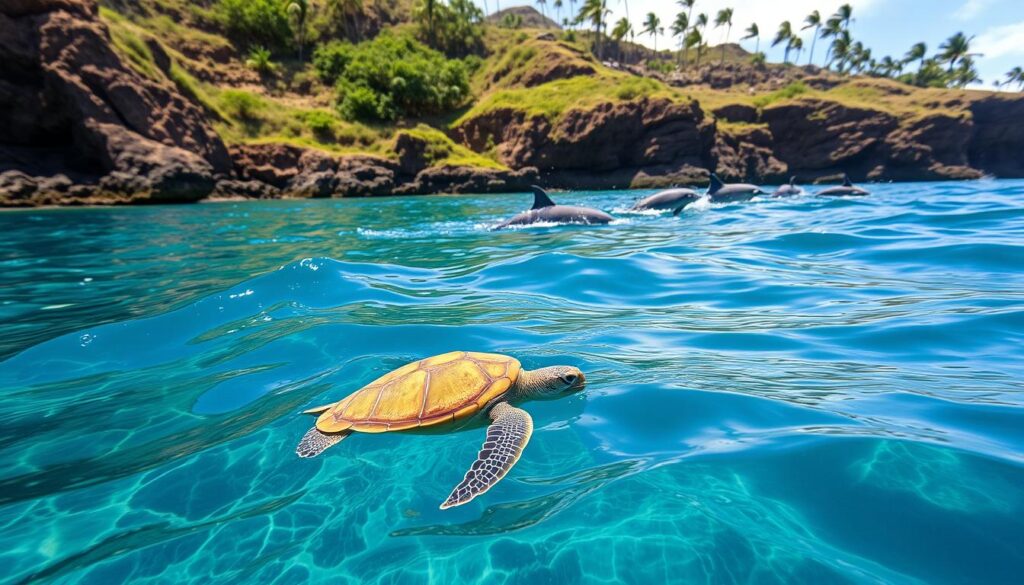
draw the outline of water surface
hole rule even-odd
[[[877,185],[866,199],[801,198],[691,209],[679,217],[620,213],[644,191],[555,194],[555,200],[619,211],[614,225],[489,231],[488,226],[529,205],[529,195],[223,203],[190,206],[20,211],[0,214],[0,570],[9,582],[134,583],[1014,583],[1024,574],[1024,236],[1024,181]],[[300,409],[335,400],[406,361],[456,348],[516,355],[528,368],[573,363],[587,372],[588,391],[571,399],[527,404],[537,428],[524,457],[503,482],[466,506],[442,512],[437,508],[471,462],[483,438],[480,430],[441,436],[358,435],[314,460],[298,460],[292,450],[311,421]]]

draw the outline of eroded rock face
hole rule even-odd
[[[0,60],[6,64],[0,72],[0,140],[14,147],[42,149],[57,153],[65,165],[93,178],[87,199],[93,202],[109,194],[111,202],[147,200],[194,201],[212,192],[216,175],[230,172],[230,161],[224,144],[207,123],[201,110],[179,93],[170,82],[150,79],[135,71],[113,51],[106,27],[98,20],[96,5],[90,0],[19,0],[0,3]],[[36,191],[29,199],[64,202],[70,193]],[[64,168],[34,169],[44,176],[61,172]],[[15,168],[16,160],[0,160],[0,168]]]
[[[581,171],[599,175],[609,173],[639,173],[646,168],[665,167],[672,169],[703,166],[713,138],[713,125],[707,120],[696,102],[677,104],[664,99],[642,100],[601,104],[592,109],[570,110],[553,124],[542,116],[527,117],[521,112],[505,109],[499,109],[467,121],[454,130],[458,139],[474,150],[484,150],[491,144],[496,145],[500,160],[512,168],[536,167],[546,180],[555,179],[560,176],[569,177]]]
[[[864,166],[884,141],[889,133],[897,128],[898,122],[893,116],[879,111],[849,107],[834,103],[814,100],[805,100],[767,108],[763,110],[761,118],[767,124],[773,138],[775,156],[788,165],[791,172],[802,171],[820,172],[827,170]]]
[[[975,101],[969,107],[971,113],[974,131],[968,143],[968,158],[971,166],[1000,177],[1024,177],[1024,116],[1024,100],[1017,95],[1012,97],[999,95]]]

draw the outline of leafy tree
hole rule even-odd
[[[285,0],[219,0],[216,6],[216,12],[228,34],[243,46],[248,47],[260,46],[287,50],[293,37]]]
[[[733,8],[726,8],[720,10],[716,16],[715,23],[716,28],[723,26],[727,26],[727,30],[725,38],[725,41],[722,46],[722,50],[721,63],[724,64],[725,54],[725,46],[728,42],[729,37],[731,30],[733,14]]]
[[[338,42],[329,43],[318,48],[314,55],[313,63],[322,79],[335,82],[339,112],[345,119],[367,121],[389,121],[401,117],[431,115],[447,112],[463,104],[469,96],[468,71],[463,60],[447,58],[442,54],[423,45],[409,36],[384,32],[373,40],[355,45]]]
[[[821,16],[818,10],[814,10],[805,18],[804,25],[800,30],[804,30],[814,27],[814,35],[812,38],[812,44],[810,50],[808,64],[813,63],[813,55],[815,46],[822,24]]]

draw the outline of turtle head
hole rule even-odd
[[[586,380],[584,374],[580,369],[572,366],[552,366],[529,371],[523,371],[518,382],[521,394],[527,398],[544,400],[558,398],[583,390]]]

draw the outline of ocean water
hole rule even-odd
[[[621,213],[641,192],[555,193],[555,200],[618,210],[616,223],[601,227],[542,227],[492,233],[487,226],[529,205],[529,195],[221,203],[190,206],[0,212],[0,580],[11,583],[878,583],[1020,583],[1024,562],[1024,180],[876,185],[866,199],[803,198],[696,207],[679,215]],[[356,435],[313,460],[298,460],[293,448],[312,421],[301,409],[335,400],[407,361],[455,349],[511,353],[528,367],[573,364],[587,372],[588,389],[572,398],[527,404],[537,429],[519,464],[491,491],[459,509],[437,509],[472,461],[484,435],[480,429],[445,435]]]

